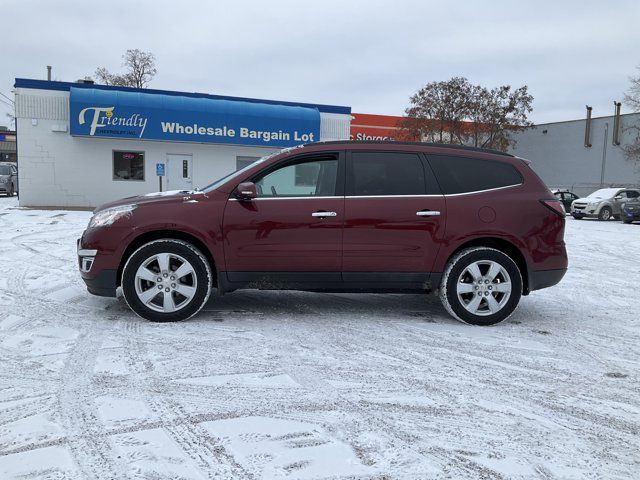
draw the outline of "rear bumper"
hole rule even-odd
[[[550,287],[559,283],[566,273],[567,269],[562,269],[547,270],[535,271],[531,271],[529,275],[529,291],[532,291]]]
[[[86,285],[89,292],[94,295],[108,297],[116,297],[117,283],[117,270],[103,270],[92,278],[88,278],[82,277]]]

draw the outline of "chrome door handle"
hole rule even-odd
[[[314,212],[311,214],[313,218],[314,217],[324,218],[327,217],[336,217],[337,215],[337,213],[336,212],[326,211],[317,211],[319,212]]]
[[[418,216],[440,216],[442,212],[438,211],[426,210],[423,210],[416,212],[417,217]]]

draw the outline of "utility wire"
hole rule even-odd
[[[10,102],[13,104],[15,104],[15,102],[1,92],[0,91],[0,95],[5,98]]]

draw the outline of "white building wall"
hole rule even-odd
[[[632,142],[635,134],[626,128],[633,124],[640,124],[640,114],[621,115],[620,146],[612,145],[614,116],[593,118],[591,128],[591,147],[584,147],[586,119],[537,125],[515,135],[516,146],[509,152],[532,161],[531,166],[549,187],[567,188],[579,195],[586,195],[603,186],[640,186],[640,163],[627,159],[621,147]],[[604,177],[602,178],[604,164]]]
[[[235,170],[237,156],[261,157],[280,149],[264,147],[152,141],[143,141],[100,138],[72,137],[69,133],[69,92],[17,88],[16,93],[16,105],[19,164],[20,206],[95,207],[103,203],[125,197],[158,191],[158,178],[155,173],[155,164],[165,162],[167,154],[187,154],[192,156],[192,176],[193,186],[203,186]],[[143,151],[145,155],[145,168],[144,181],[113,180],[113,150]],[[349,139],[350,115],[326,114],[321,112],[321,140]]]

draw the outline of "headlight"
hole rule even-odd
[[[93,215],[89,223],[88,228],[105,227],[112,225],[116,221],[121,218],[130,216],[137,205],[132,204],[109,208],[104,210],[103,210]]]

